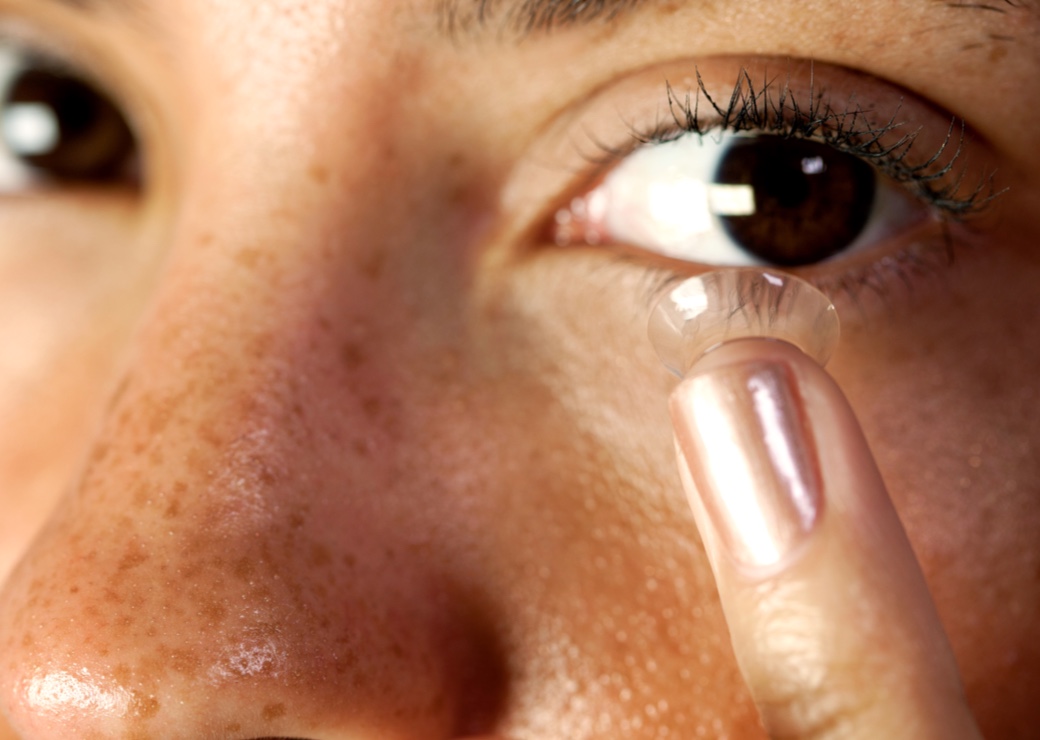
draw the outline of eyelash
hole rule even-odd
[[[947,134],[935,151],[915,164],[909,159],[922,128],[900,133],[905,123],[898,121],[900,106],[880,127],[869,124],[870,111],[856,103],[853,95],[844,109],[834,109],[815,88],[815,81],[811,71],[807,107],[802,106],[786,80],[777,90],[777,80],[767,80],[758,89],[747,69],[741,69],[729,100],[724,106],[715,100],[707,90],[700,73],[696,72],[697,90],[695,95],[678,96],[671,84],[667,84],[667,100],[672,121],[648,129],[630,128],[631,140],[626,147],[616,148],[597,143],[604,156],[594,161],[601,166],[617,162],[639,147],[667,143],[691,134],[703,137],[725,133],[753,133],[791,139],[808,139],[829,145],[839,151],[865,160],[895,183],[905,186],[949,220],[962,221],[980,213],[1003,192],[996,189],[992,172],[985,173],[964,193],[966,171],[955,172],[962,162],[968,130],[963,120],[951,118]],[[701,115],[701,100],[707,103],[713,113],[707,121]],[[899,137],[893,141],[887,141],[894,133]]]
[[[806,106],[802,104],[787,80],[770,79],[757,87],[748,69],[742,67],[729,99],[724,105],[710,95],[699,70],[696,74],[696,93],[681,96],[667,83],[667,102],[671,120],[643,128],[629,126],[630,138],[622,148],[595,141],[601,155],[585,158],[603,172],[639,148],[671,142],[692,134],[702,137],[743,132],[784,138],[813,140],[865,161],[893,182],[904,187],[933,210],[939,225],[939,249],[908,249],[837,276],[802,275],[833,298],[844,295],[858,305],[861,292],[865,289],[885,299],[891,292],[892,279],[910,290],[914,279],[934,273],[940,266],[952,264],[956,245],[951,224],[969,222],[983,212],[1006,191],[995,186],[995,171],[982,171],[975,182],[967,184],[973,170],[967,166],[965,147],[970,133],[965,122],[952,116],[945,136],[928,156],[919,157],[920,146],[915,148],[923,127],[905,131],[906,123],[898,120],[902,104],[881,125],[871,125],[872,114],[850,95],[845,108],[834,108],[817,88],[811,65]],[[667,268],[654,267],[649,270],[646,297],[651,301],[686,275]],[[617,254],[622,261],[633,261],[632,255]],[[711,112],[703,114],[705,104]]]

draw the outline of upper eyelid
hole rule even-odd
[[[935,109],[930,102],[887,82],[856,71],[806,60],[735,60],[730,66],[730,97],[709,94],[699,63],[692,63],[678,74],[662,73],[657,84],[665,91],[652,101],[655,111],[651,119],[626,116],[621,105],[617,114],[626,131],[605,136],[587,126],[588,116],[579,123],[585,143],[575,145],[583,159],[595,169],[589,179],[594,181],[632,150],[692,132],[706,134],[714,130],[758,131],[808,137],[806,130],[793,132],[776,112],[776,102],[781,99],[784,112],[802,116],[799,126],[804,129],[806,121],[815,121],[825,143],[841,143],[856,139],[859,147],[851,152],[847,142],[843,149],[881,165],[882,172],[901,182],[934,183],[945,181],[956,191],[970,176],[974,193],[959,200],[983,205],[1000,193],[993,183],[994,168],[970,170],[964,150],[982,148],[977,136],[955,115]],[[758,95],[759,119],[771,118],[771,125],[761,126],[762,121],[748,120],[737,93],[741,87]],[[872,132],[882,137],[895,132],[909,139],[901,151],[885,152],[885,145],[900,144],[889,139],[862,146]],[[959,207],[953,199],[938,191],[932,195],[952,214]],[[852,79],[836,84],[827,80],[836,76]],[[958,173],[950,173],[956,163],[965,165]],[[754,68],[761,81],[757,83],[749,70]],[[963,215],[971,215],[972,208],[965,206]],[[674,83],[685,76],[682,84]]]
[[[751,57],[744,55],[671,60],[642,68],[603,85],[555,113],[517,161],[500,188],[497,209],[498,229],[504,240],[530,248],[545,243],[555,214],[567,205],[574,196],[586,192],[616,164],[616,156],[641,145],[634,133],[675,124],[666,99],[668,83],[675,90],[695,89],[697,71],[712,89],[732,91],[739,70],[750,70],[759,76],[768,70],[773,79],[790,79],[792,87],[806,88],[810,71],[834,103],[854,98],[881,119],[888,120],[897,108],[909,126],[923,128],[917,151],[923,153],[927,143],[946,136],[952,119],[963,111],[947,111],[900,84],[860,71],[817,61],[782,57]],[[995,154],[988,141],[969,128],[963,158],[965,177],[987,178],[994,173]]]
[[[921,156],[919,149],[912,151],[925,126],[907,126],[899,119],[904,98],[900,98],[893,110],[872,122],[874,110],[863,106],[850,94],[841,108],[833,106],[825,93],[815,91],[814,67],[810,64],[810,82],[804,103],[788,86],[790,80],[766,79],[758,86],[744,68],[740,71],[729,100],[723,103],[711,96],[697,72],[697,89],[679,98],[670,84],[666,84],[670,124],[632,133],[636,148],[661,143],[691,134],[705,136],[714,131],[746,132],[817,140],[865,160],[896,181],[917,187],[918,192],[951,217],[966,218],[983,208],[1001,193],[995,188],[993,172],[981,172],[964,193],[966,173],[959,167],[968,136],[965,121],[951,117],[944,136]],[[608,161],[621,159],[625,155],[608,151]],[[702,117],[702,101],[711,113]]]

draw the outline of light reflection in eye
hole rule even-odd
[[[676,259],[706,264],[732,266],[775,264],[793,266],[817,262],[880,240],[909,227],[927,215],[927,208],[899,187],[875,175],[869,165],[828,145],[811,141],[745,133],[722,132],[707,136],[688,134],[674,140],[643,146],[625,157],[597,186],[556,213],[555,237],[558,244],[625,244]]]
[[[42,155],[53,150],[60,140],[60,128],[52,110],[45,106],[33,103],[10,105],[0,115],[0,136],[12,154],[23,157]]]

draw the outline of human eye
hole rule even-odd
[[[562,247],[614,247],[637,259],[642,256],[679,273],[710,266],[769,265],[805,273],[822,288],[881,287],[894,275],[905,284],[911,275],[947,262],[963,231],[983,212],[997,194],[992,168],[987,168],[980,144],[965,123],[894,87],[846,70],[808,63],[777,69],[767,64],[742,66],[727,76],[715,66],[709,79],[698,69],[665,79],[662,99],[625,125],[621,143],[583,119],[580,126],[593,172],[552,212],[548,240]],[[621,112],[620,98],[609,106]]]
[[[94,84],[67,66],[19,43],[0,36],[0,197],[58,187],[136,186],[140,164],[135,136],[121,109]]]

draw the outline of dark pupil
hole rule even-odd
[[[860,159],[814,141],[762,136],[735,139],[725,153],[716,173],[715,182],[728,185],[747,185],[753,189],[755,208],[754,215],[719,217],[726,231],[747,252],[770,263],[786,266],[806,265],[826,259],[848,247],[861,232],[869,217],[875,196],[876,178],[874,170]]]
[[[103,96],[83,82],[74,78],[43,70],[26,70],[15,79],[0,102],[0,121],[4,147],[23,162],[51,177],[69,180],[97,180],[125,175],[134,151],[133,136],[119,111]]]

